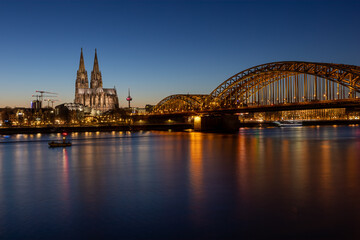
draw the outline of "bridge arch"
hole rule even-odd
[[[176,95],[171,95],[161,100],[154,108],[152,112],[155,113],[181,112],[188,111],[193,111],[200,110],[203,105],[204,100],[208,97],[208,95],[202,94],[174,94]]]
[[[360,67],[351,65],[324,63],[308,62],[286,61],[284,62],[276,62],[264,64],[249,68],[234,75],[226,80],[213,90],[204,101],[203,105],[203,109],[229,108],[240,107],[245,105],[254,104],[260,105],[277,104],[311,101],[332,100],[350,98],[356,98],[360,92]]]

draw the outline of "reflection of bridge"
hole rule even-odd
[[[168,96],[159,102],[154,108],[152,114],[156,115],[169,114],[180,114],[206,112],[228,113],[252,111],[273,111],[326,108],[335,108],[353,106],[359,106],[360,100],[360,67],[356,66],[340,64],[324,63],[300,62],[291,61],[287,62],[277,62],[260,65],[245,70],[229,78],[207,95],[181,94]]]

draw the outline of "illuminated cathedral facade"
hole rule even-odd
[[[93,69],[91,73],[90,88],[89,85],[87,72],[85,69],[83,54],[82,48],[81,52],[79,68],[77,72],[75,91],[75,98],[74,102],[78,103],[96,110],[103,112],[117,108],[119,104],[117,93],[115,88],[103,88],[102,76],[100,71],[98,62],[96,48],[95,53]]]

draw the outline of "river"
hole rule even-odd
[[[75,133],[69,134],[74,146],[67,148],[48,148],[47,141],[62,137],[58,134],[40,134],[0,136],[0,239],[219,239],[359,239],[360,205],[360,128],[347,126],[319,127],[240,129],[238,134],[224,134],[189,132],[141,132]]]

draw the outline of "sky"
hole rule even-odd
[[[85,66],[90,80],[94,57],[96,47],[102,76],[104,89],[116,87],[121,108],[127,106],[126,97],[130,87],[133,100],[132,106],[143,107],[147,104],[155,104],[167,96],[173,94],[208,94],[229,77],[245,69],[265,63],[279,61],[299,61],[341,63],[360,66],[360,1],[334,0],[262,0],[131,0],[125,1],[105,0],[101,1],[61,0],[36,0],[32,1],[0,0],[0,107],[29,107],[36,89],[58,93],[59,103],[74,102],[76,72],[79,65],[80,51],[83,47]]]

